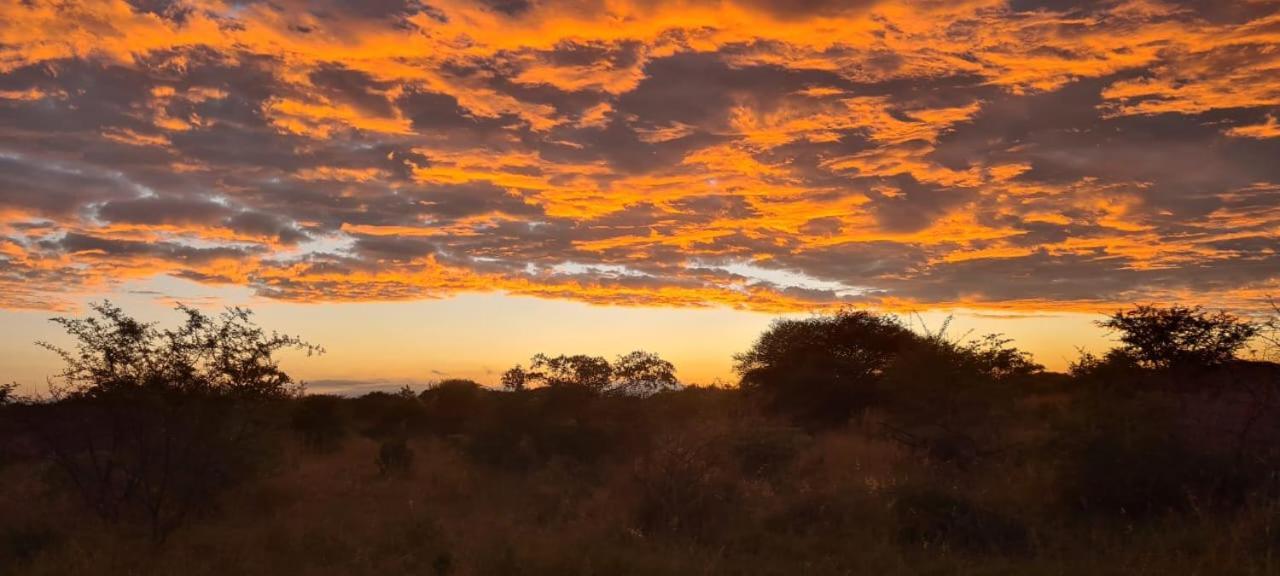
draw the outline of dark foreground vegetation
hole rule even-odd
[[[318,351],[297,338],[261,332],[239,309],[211,318],[189,308],[182,326],[162,331],[103,304],[90,319],[59,320],[79,345],[61,353],[67,368],[47,399],[22,399],[0,387],[0,574],[641,574],[1280,574],[1280,365],[1236,359],[1247,345],[1265,351],[1275,327],[1197,309],[1137,307],[1104,321],[1124,345],[1101,356],[1083,355],[1068,374],[1049,374],[999,337],[971,339],[911,331],[891,317],[856,311],[778,322],[738,359],[739,388],[679,387],[672,365],[651,354],[633,353],[612,361],[586,356],[539,356],[503,376],[504,391],[450,379],[421,392],[375,393],[355,398],[307,395],[275,364],[274,353],[287,348]]]

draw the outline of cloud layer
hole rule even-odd
[[[54,308],[123,280],[166,274],[207,283],[250,286],[261,295],[284,300],[327,301],[433,298],[466,291],[493,291],[612,304],[737,307],[777,312],[852,302],[894,307],[1092,309],[1135,300],[1179,298],[1247,309],[1280,290],[1280,2],[1273,0],[946,1],[614,0],[36,1],[0,5],[0,307]]]

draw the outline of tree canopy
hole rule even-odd
[[[124,390],[147,390],[247,397],[280,397],[296,391],[297,385],[279,366],[274,354],[285,349],[299,349],[309,354],[320,353],[322,349],[293,336],[265,332],[252,322],[250,310],[230,307],[214,318],[194,308],[178,305],[186,319],[177,328],[165,329],[134,319],[109,302],[91,304],[94,315],[83,318],[60,317],[52,319],[77,341],[71,351],[44,341],[38,344],[60,355],[65,364],[55,394],[62,396],[94,396]]]
[[[572,388],[587,390],[596,393],[614,393],[634,395],[643,395],[678,388],[674,365],[656,354],[642,351],[635,351],[620,356],[612,363],[603,357],[584,355],[561,355],[553,357],[540,353],[533,357],[528,369],[518,365],[505,372],[500,379],[505,390],[520,391],[535,387]]]
[[[1130,309],[1118,311],[1097,324],[1119,335],[1122,346],[1121,350],[1146,368],[1167,368],[1175,366],[1215,366],[1231,360],[1261,331],[1258,325],[1223,311],[1211,313],[1200,307],[1140,305]]]

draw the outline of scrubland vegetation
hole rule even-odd
[[[171,330],[140,323],[106,304],[90,318],[59,320],[80,345],[60,352],[68,367],[48,399],[21,399],[5,386],[0,398],[0,574],[910,574],[1280,574],[1280,365],[1236,358],[1247,345],[1264,353],[1274,342],[1275,326],[1189,308],[1140,307],[1116,313],[1102,324],[1119,335],[1122,346],[1102,355],[1083,354],[1067,374],[1049,374],[1000,337],[952,338],[945,331],[916,333],[892,317],[854,310],[776,323],[736,360],[741,382],[736,388],[680,387],[671,364],[642,351],[616,359],[540,355],[503,375],[503,391],[451,379],[425,390],[346,397],[307,395],[272,360],[285,347],[319,351],[297,338],[261,332],[239,309],[214,318],[186,308],[186,323]]]

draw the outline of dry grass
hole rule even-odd
[[[722,397],[657,399],[651,441],[629,446],[631,452],[589,462],[555,456],[526,469],[501,468],[474,458],[463,436],[412,435],[408,443],[415,455],[410,474],[382,476],[376,468],[380,442],[354,433],[331,453],[307,450],[301,439],[286,432],[272,473],[225,496],[213,514],[190,522],[161,547],[150,544],[144,534],[100,524],[61,491],[41,462],[25,459],[0,470],[0,574],[206,575],[571,574],[1264,574],[1280,571],[1280,508],[1262,503],[1237,512],[1169,517],[1142,524],[1066,517],[1056,503],[1056,466],[1044,458],[1008,455],[968,470],[930,461],[875,433],[874,425],[807,435],[777,422],[723,404]],[[941,522],[942,542],[905,537],[901,501],[905,494],[926,495],[919,502],[959,502],[965,517],[924,509],[927,522]],[[954,532],[987,530],[990,517],[1003,521],[994,544],[967,550],[963,542],[990,542],[990,535]],[[1012,529],[1026,539],[1001,550],[999,537]]]

